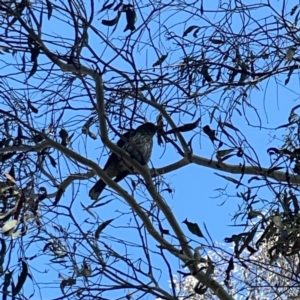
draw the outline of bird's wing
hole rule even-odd
[[[129,138],[133,136],[135,132],[135,130],[130,130],[123,134],[122,137],[125,139],[120,138],[116,144],[118,147],[123,148],[124,144],[125,145]],[[106,170],[112,162],[113,163],[117,163],[119,159],[118,155],[116,153],[112,152],[109,157],[104,167],[104,170]]]
[[[123,148],[123,147],[128,140],[128,139],[134,135],[135,131],[136,130],[132,130],[128,131],[121,136],[125,139],[120,138],[116,144],[118,146],[121,148]]]

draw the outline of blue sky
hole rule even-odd
[[[214,174],[217,173],[238,179],[240,177],[192,164],[181,169],[165,175],[164,179],[174,191],[171,195],[166,192],[162,195],[171,208],[180,223],[186,219],[198,223],[204,232],[203,222],[205,223],[213,240],[220,241],[234,233],[239,233],[241,229],[228,226],[240,200],[234,197],[238,191],[243,191],[243,188],[236,189],[234,185]],[[278,83],[273,79],[259,84],[260,90],[253,90],[248,101],[259,110],[263,125],[269,130],[259,129],[259,122],[252,108],[247,107],[247,116],[254,127],[247,126],[245,119],[237,114],[233,118],[233,125],[240,129],[259,155],[261,166],[268,167],[270,163],[269,157],[266,150],[270,147],[280,147],[283,131],[274,131],[276,127],[286,123],[291,108],[299,102],[299,84],[297,76],[292,77],[288,85],[284,86],[285,75],[277,77]],[[132,239],[134,232],[125,228],[125,217],[119,212],[129,209],[121,201],[115,200],[107,205],[95,210],[102,221],[119,216],[103,233],[115,236],[121,236],[128,240]],[[59,204],[68,206],[72,197],[77,193],[73,211],[77,222],[81,223],[88,217],[90,222],[94,221],[91,216],[83,212],[80,203],[88,206],[91,202],[87,194],[95,181],[95,177],[93,181],[77,182],[69,188]],[[91,159],[97,160],[102,150],[100,139],[93,140],[82,135],[72,143],[74,150]],[[166,148],[158,146],[155,142],[152,158],[152,162],[155,167],[165,166],[180,159],[180,155],[169,144]],[[151,66],[158,58],[155,51],[148,46],[147,31],[143,35],[146,46],[140,46],[135,54],[135,61],[138,68],[148,68],[152,72]],[[208,158],[213,157],[214,146],[206,136],[198,134],[193,141],[194,154]],[[185,27],[179,23],[187,20],[187,14],[182,11],[174,17],[171,12],[165,12],[162,18],[169,19],[170,29],[174,24],[174,32],[180,29],[182,33],[188,26],[196,24],[202,25],[198,18],[191,18]],[[57,22],[44,20],[44,32],[60,35],[65,39],[68,37],[72,39],[74,34],[70,26]],[[62,118],[60,126],[66,126],[71,119],[73,123],[68,130],[75,130],[79,134],[83,123],[75,123],[83,117],[89,118],[90,110],[70,112]],[[102,59],[108,61],[114,57],[112,51],[106,48],[104,43],[90,31],[89,36],[89,44],[100,54]],[[209,124],[212,128],[216,128],[216,122],[210,124],[209,116],[206,110],[202,106],[193,120],[187,116],[182,116],[183,122],[192,122],[201,116],[201,127]],[[116,31],[109,37],[109,41],[116,45],[121,45],[128,33],[122,33],[126,23],[123,17]],[[172,44],[163,37],[154,39],[161,55],[168,53]],[[201,99],[203,106],[209,107],[215,101],[219,101],[222,91]],[[107,28],[101,24],[101,19],[112,19],[115,13],[107,15],[104,13],[99,16],[100,20],[93,23],[105,36]],[[92,108],[87,99],[78,97],[72,104],[76,107]],[[63,158],[56,156],[63,169],[63,176],[77,169],[73,166],[69,169]],[[181,57],[182,53],[171,53],[163,65],[171,65]],[[47,113],[35,121],[42,127],[50,123],[51,113]],[[150,26],[151,33],[158,36],[162,29],[159,25],[158,18]],[[128,70],[128,66],[121,58],[113,60],[112,64],[123,70]],[[39,275],[41,281],[47,282],[50,276],[58,282],[57,271],[51,271],[47,276]],[[216,8],[218,1],[204,1],[204,9],[208,11]],[[222,205],[226,197],[219,197],[218,188],[226,188],[227,194],[233,196]],[[149,121],[156,122],[157,113],[151,108],[147,115]],[[269,198],[273,196],[266,189],[259,192],[261,198]],[[47,293],[51,290],[51,296],[61,293],[52,287],[44,290],[47,300]],[[213,13],[207,13],[207,18],[214,23],[219,18]],[[167,286],[168,282],[167,274],[163,274],[160,280],[160,284]],[[55,89],[64,81],[47,84],[49,89]],[[188,139],[195,133],[199,133],[201,128],[197,128],[193,133],[182,133]],[[124,252],[124,247],[115,241],[114,249]],[[180,267],[175,259],[172,261],[174,272]],[[234,19],[237,32],[240,28],[240,19]],[[67,226],[68,220],[61,217],[60,221],[62,226]],[[84,92],[79,88],[74,88],[73,93],[79,95]],[[40,64],[48,62],[42,56],[38,58]],[[116,75],[108,73],[103,76],[105,80]],[[165,97],[172,97],[172,91],[167,89]],[[100,162],[101,167],[105,163],[107,156],[103,156]],[[124,188],[128,190],[128,180],[121,183]],[[232,158],[228,163],[240,163],[238,159]],[[159,257],[155,256],[154,264],[161,264]],[[34,94],[32,100],[37,100],[42,95]],[[82,228],[88,230],[90,226],[82,223]],[[36,79],[30,78],[29,83],[38,83]],[[138,15],[137,25],[140,25],[141,16]],[[39,72],[41,82],[45,73]],[[97,132],[97,126],[92,126],[92,131]],[[261,12],[257,12],[257,18],[262,18]],[[279,140],[271,140],[273,135],[277,136]],[[103,196],[112,194],[106,190]],[[190,236],[183,224],[182,229]],[[49,217],[49,228],[53,225]],[[95,10],[101,9],[102,2]],[[115,199],[111,195],[105,199]],[[5,59],[9,59],[10,55],[5,55]],[[157,96],[161,91],[155,90]],[[123,229],[115,227],[123,225]],[[62,175],[57,171],[57,177]],[[15,87],[22,86],[15,83]],[[249,177],[245,176],[245,183]],[[138,249],[135,255],[139,256]],[[156,245],[152,240],[151,245]],[[36,252],[33,247],[32,253]],[[47,268],[52,269],[50,264]],[[138,36],[138,31],[134,36]],[[24,77],[19,80],[24,81]]]

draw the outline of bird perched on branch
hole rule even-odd
[[[153,145],[153,138],[159,128],[159,127],[152,123],[148,122],[138,127],[134,130],[131,130],[122,135],[122,138],[116,144],[125,151],[128,152],[131,157],[137,160],[140,164],[145,165],[149,162],[151,156]],[[110,178],[116,177],[113,181],[118,182],[125,178],[128,175],[134,173],[133,167],[115,153],[113,152],[109,157],[103,169]],[[97,200],[102,192],[106,186],[106,183],[101,179],[96,182],[89,192],[89,195],[92,200]]]

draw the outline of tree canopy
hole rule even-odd
[[[2,176],[0,184],[1,212],[0,288],[4,299],[161,299],[299,299],[299,223],[300,140],[299,95],[300,30],[297,25],[300,17],[300,5],[295,1],[192,1],[136,1],[130,2],[104,1],[6,1],[0,0],[0,157]],[[213,241],[207,228],[187,215],[183,223],[172,211],[169,199],[177,196],[170,181],[173,173],[179,174],[190,165],[199,166],[199,194],[205,182],[205,170],[212,169],[235,193],[232,197],[224,187],[216,186],[220,199],[236,198],[236,206],[231,218],[236,234],[225,236],[222,241]],[[155,146],[161,149],[164,164],[157,167],[154,156],[147,167],[140,164],[115,144],[123,133],[149,121],[161,126],[155,138]],[[121,184],[109,178],[103,169],[110,150],[130,162],[136,171]],[[89,190],[100,176],[109,186],[97,201],[88,198]],[[39,276],[49,274],[49,281],[41,282]],[[201,148],[211,149],[209,155],[202,155]]]

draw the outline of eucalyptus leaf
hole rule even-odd
[[[102,20],[102,24],[106,26],[113,26],[117,24],[120,18],[121,14],[119,11],[117,15],[114,19],[110,20]]]
[[[186,218],[186,220],[182,222],[187,225],[188,228],[191,233],[198,236],[199,237],[204,237],[204,235],[203,235],[201,230],[197,223],[195,223],[189,222]]]
[[[183,36],[184,38],[186,36],[194,30],[199,28],[199,26],[193,25],[191,26],[190,26],[184,31]]]
[[[152,66],[153,67],[159,66],[160,65],[164,62],[168,55],[169,54],[164,54],[166,55],[162,55]]]
[[[95,238],[98,239],[99,239],[101,232],[115,219],[111,219],[109,220],[108,220],[99,225],[95,233]]]

